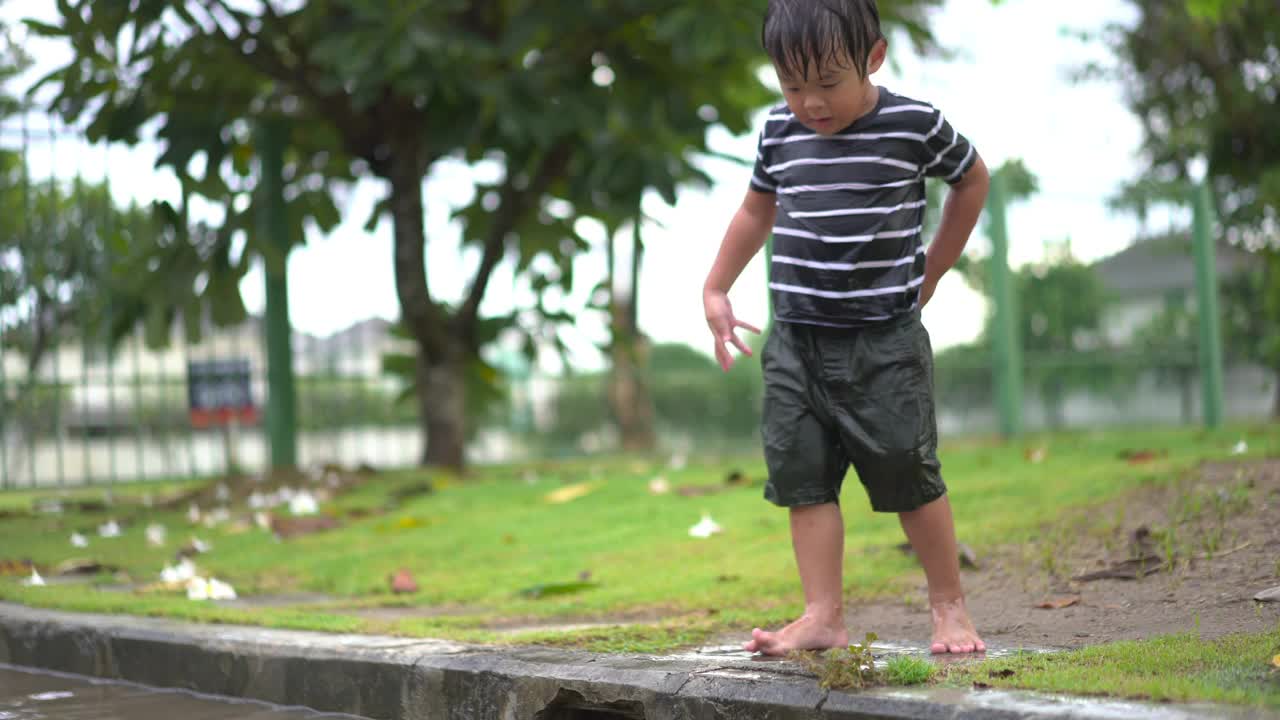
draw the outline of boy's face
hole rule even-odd
[[[775,66],[787,105],[800,122],[817,133],[824,135],[834,134],[846,128],[871,109],[867,107],[870,85],[870,75],[877,71],[884,62],[887,44],[881,39],[873,48],[868,60],[866,77],[862,77],[852,61],[845,58],[843,62],[835,62],[829,59],[818,65],[810,65],[807,77],[795,77],[785,74]]]

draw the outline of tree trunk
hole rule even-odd
[[[466,425],[466,354],[458,347],[451,346],[439,360],[419,358],[417,376],[419,406],[426,436],[426,440],[422,460],[422,465],[462,470],[465,466]]]
[[[465,427],[465,377],[466,357],[442,310],[432,300],[428,289],[425,264],[425,238],[422,184],[425,167],[410,147],[398,153],[388,166],[391,189],[391,208],[394,232],[394,261],[396,289],[404,325],[413,337],[417,352],[416,384],[420,410],[419,419],[424,439],[423,464],[441,466],[460,471],[464,469]]]
[[[1280,422],[1280,367],[1275,368],[1273,404],[1272,411],[1272,419]]]
[[[642,247],[638,226],[633,235],[632,259],[629,276],[631,285],[629,297],[623,296],[612,281],[614,274],[613,236],[609,241],[609,259],[611,286],[611,320],[612,332],[611,355],[612,368],[609,385],[609,401],[620,433],[623,450],[634,452],[650,452],[656,448],[655,414],[645,377],[647,342],[638,330],[637,315],[638,279]]]

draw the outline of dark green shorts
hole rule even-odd
[[[872,508],[879,513],[912,511],[946,494],[936,453],[937,435],[933,395],[933,359],[929,337],[916,312],[878,325],[854,329],[832,328],[780,322],[773,326],[762,354],[764,397],[762,435],[769,478],[765,488],[766,500],[787,507],[838,502],[842,484],[850,463],[868,492]]]

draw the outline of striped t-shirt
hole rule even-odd
[[[852,328],[891,319],[916,308],[926,265],[921,235],[925,208],[925,177],[940,177],[955,184],[976,161],[976,151],[933,106],[894,94],[881,87],[876,107],[848,128],[831,136],[820,136],[804,126],[783,105],[771,111],[761,136],[751,186],[755,191],[776,193],[778,209],[773,234],[773,253],[769,276],[775,318],[782,321]]]

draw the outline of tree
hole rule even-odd
[[[1245,349],[1248,359],[1273,369],[1278,389],[1274,412],[1280,418],[1280,271],[1280,154],[1280,135],[1274,131],[1280,119],[1280,17],[1272,0],[1188,0],[1179,4],[1157,0],[1130,0],[1139,14],[1132,27],[1111,27],[1109,34],[1120,62],[1113,70],[1127,88],[1129,104],[1142,123],[1148,175],[1131,185],[1123,199],[1141,215],[1152,203],[1187,203],[1191,164],[1198,158],[1207,159],[1208,175],[1217,200],[1217,209],[1229,239],[1260,256],[1249,283],[1224,288],[1229,305],[1250,307],[1250,322],[1235,322],[1242,315],[1227,308],[1226,332],[1240,333],[1232,344]]]

